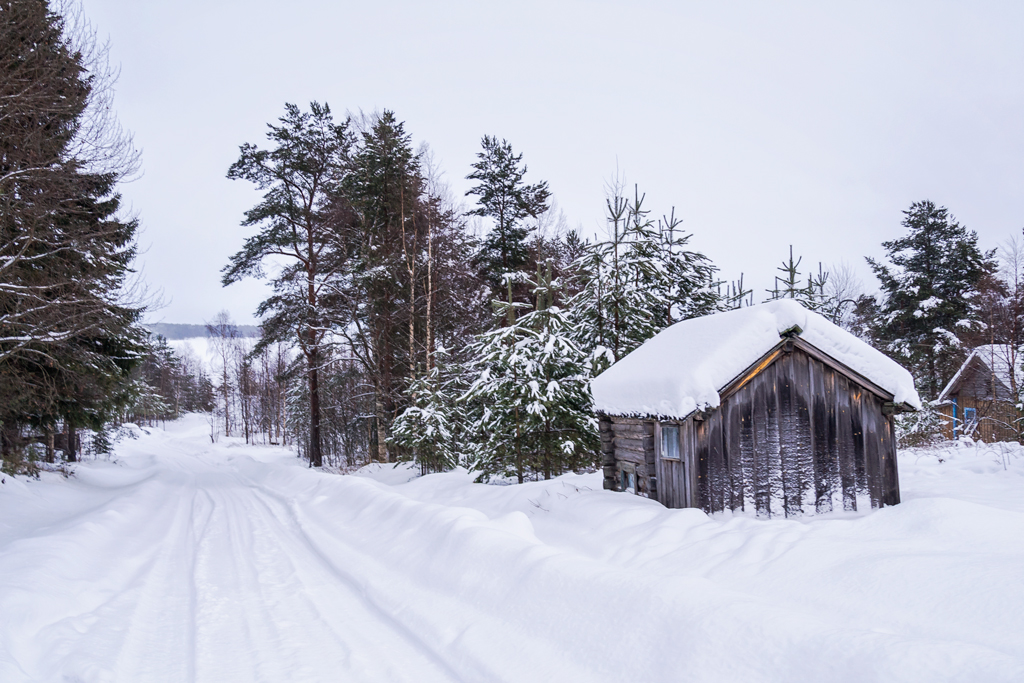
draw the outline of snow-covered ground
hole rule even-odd
[[[195,358],[206,372],[213,373],[219,366],[220,360],[213,339],[208,337],[195,337],[178,340],[168,340],[168,344],[179,356]],[[247,350],[254,342],[249,338],[240,338],[240,343],[246,345]]]
[[[870,513],[824,515],[804,520],[767,520],[665,508],[648,500],[600,490],[600,475],[572,476],[519,486],[484,486],[462,471],[417,478],[411,469],[375,466],[350,477],[311,471],[284,449],[248,447],[228,438],[211,445],[205,419],[195,416],[120,444],[114,461],[79,464],[70,480],[53,473],[35,481],[7,476],[0,488],[0,681],[742,681],[1024,681],[1024,457],[983,447],[900,455],[903,504]]]
[[[207,337],[197,337],[177,340],[170,340],[166,343],[179,354],[188,353],[193,355],[208,367],[213,364],[216,357],[216,353],[213,347],[213,340]]]

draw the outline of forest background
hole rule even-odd
[[[727,278],[693,246],[670,202],[653,208],[641,189],[614,175],[605,188],[606,235],[584,237],[557,208],[547,183],[532,176],[508,140],[486,135],[466,177],[473,185],[463,198],[450,191],[427,146],[417,145],[394,111],[336,117],[326,104],[286,105],[282,117],[270,124],[266,141],[243,145],[227,177],[252,183],[263,197],[241,220],[250,235],[222,271],[225,286],[252,277],[268,280],[273,290],[260,306],[261,337],[248,344],[226,314],[208,322],[219,360],[212,370],[174,352],[140,325],[149,302],[131,272],[138,222],[121,208],[117,186],[138,170],[139,154],[109,112],[114,74],[94,33],[70,4],[48,13],[44,2],[4,3],[5,46],[46,45],[46,50],[5,50],[3,217],[0,338],[4,467],[31,470],[37,462],[78,457],[78,427],[88,427],[90,450],[102,453],[118,423],[172,418],[186,410],[211,410],[211,438],[235,433],[249,440],[292,443],[315,466],[415,458],[426,472],[468,464],[486,477],[530,478],[589,468],[595,464],[596,434],[587,386],[590,378],[674,321],[782,297],[795,298],[886,351],[913,371],[923,396],[933,400],[973,345],[996,342],[1016,351],[1021,345],[1020,242],[1010,238],[998,252],[980,250],[977,234],[958,224],[948,210],[922,198],[893,219],[893,238],[882,244],[886,257],[867,261],[878,280],[878,292],[870,295],[850,267],[809,266],[779,239],[775,285],[764,292],[745,288],[742,275]],[[908,435],[934,434],[934,420],[918,418],[906,425]]]

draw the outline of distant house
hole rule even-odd
[[[1017,409],[1022,378],[1022,358],[1013,346],[997,344],[981,346],[973,350],[956,374],[939,395],[940,410],[947,418],[945,428],[947,438],[958,438],[964,435],[987,442],[1018,440],[1020,432],[1017,421],[1022,415]]]
[[[591,384],[601,432],[605,488],[649,496],[672,508],[699,507],[706,511],[745,510],[769,517],[895,505],[900,500],[893,421],[893,413],[922,407],[910,374],[887,356],[794,301],[784,300],[675,323],[598,376]]]

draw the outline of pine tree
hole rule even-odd
[[[530,258],[528,238],[533,228],[524,223],[527,218],[536,218],[547,209],[550,193],[546,180],[530,185],[523,181],[528,168],[522,163],[522,154],[515,155],[508,141],[485,135],[482,140],[482,151],[477,154],[478,161],[472,165],[474,171],[466,177],[478,183],[465,194],[478,196],[478,207],[468,213],[490,218],[494,221],[493,228],[484,240],[477,258],[482,272],[496,294],[502,291],[503,275],[519,271],[528,265]]]
[[[830,301],[826,288],[829,281],[829,275],[819,262],[817,277],[812,272],[808,276],[805,284],[802,279],[799,267],[803,257],[798,257],[794,262],[793,248],[790,244],[788,260],[783,262],[777,269],[782,275],[776,276],[773,289],[767,291],[769,295],[767,301],[782,299],[792,299],[798,301],[807,309],[823,313],[831,310]]]
[[[342,282],[337,288],[333,321],[348,342],[351,351],[363,366],[374,393],[375,457],[382,462],[390,461],[388,431],[392,420],[400,411],[401,389],[404,381],[414,379],[417,365],[416,320],[424,304],[417,283],[422,272],[422,253],[431,242],[426,239],[433,224],[419,155],[413,151],[412,137],[392,112],[385,110],[363,135],[353,159],[352,170],[344,185],[344,200],[355,216],[345,238],[349,256],[342,270]]]
[[[313,102],[308,113],[289,103],[279,125],[269,124],[267,136],[274,148],[265,151],[249,143],[242,145],[239,159],[229,169],[228,178],[249,180],[265,193],[261,202],[247,212],[242,225],[258,229],[224,269],[223,284],[227,286],[246,277],[267,277],[262,265],[268,258],[283,259],[285,264],[270,279],[275,293],[260,304],[256,315],[264,316],[262,345],[287,340],[295,341],[305,357],[309,399],[309,441],[307,451],[311,466],[322,466],[319,377],[326,325],[323,303],[325,285],[338,268],[340,255],[334,229],[337,219],[335,198],[349,165],[349,152],[353,142],[346,123],[335,124],[329,106]]]
[[[881,299],[877,304],[877,314],[871,325],[871,333],[876,342],[910,369],[917,382],[919,392],[927,399],[934,399],[963,362],[965,354],[961,338],[979,326],[979,289],[985,276],[995,269],[994,252],[983,253],[978,247],[978,235],[958,224],[945,208],[928,201],[912,203],[902,223],[908,232],[904,237],[884,242],[888,263],[867,259],[881,286]],[[868,311],[871,307],[864,301],[861,308]]]

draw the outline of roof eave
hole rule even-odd
[[[905,403],[895,403],[893,394],[834,358],[799,336],[799,328],[783,331],[779,342],[753,363],[718,390],[721,403],[725,401],[781,356],[797,348],[862,386],[883,400],[883,403],[891,405],[894,413],[917,412],[917,408]],[[698,408],[683,417],[642,413],[610,413],[600,410],[594,410],[599,415],[625,417],[634,419],[675,420],[684,421],[705,410]]]

